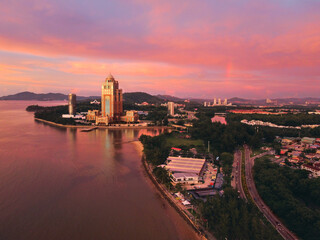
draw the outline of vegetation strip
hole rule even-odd
[[[153,183],[161,194],[163,198],[165,198],[168,202],[189,225],[200,235],[203,237],[205,237],[201,231],[196,227],[194,223],[184,211],[168,196],[171,193],[168,193],[166,189],[163,187],[161,185],[156,179],[152,173],[150,167],[149,167],[147,162],[146,161],[144,153],[142,159],[143,166],[148,176]]]
[[[256,160],[254,167],[254,177],[257,189],[261,197],[272,211],[292,230],[301,238],[314,240],[319,239],[320,225],[320,178],[308,178],[308,174],[305,170],[295,169],[280,166],[271,162],[268,157],[263,157]]]

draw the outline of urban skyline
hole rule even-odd
[[[123,88],[128,92],[142,91],[152,94],[167,94],[179,97],[207,98],[211,96],[222,97],[267,98],[290,97],[317,97],[319,90],[319,80],[320,47],[319,43],[320,1],[301,2],[296,0],[288,1],[200,1],[129,1],[97,1],[93,3],[56,1],[34,1],[1,1],[0,6],[0,68],[1,72],[0,85],[0,96],[7,95],[27,90],[34,92],[58,92],[67,93],[71,90],[78,95],[99,95],[100,79],[110,72],[120,80]]]

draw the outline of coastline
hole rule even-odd
[[[172,127],[164,126],[100,126],[82,125],[66,125],[60,124],[45,120],[37,118],[34,118],[35,121],[46,123],[46,124],[58,127],[67,128],[85,128],[96,127],[100,129],[172,129]]]
[[[160,193],[160,194],[177,212],[194,230],[200,239],[215,239],[213,236],[209,238],[204,234],[204,231],[199,229],[191,219],[179,205],[173,200],[173,196],[158,182],[152,173],[151,169],[146,161],[144,153],[141,159],[143,167],[146,173],[156,188]],[[206,235],[208,231],[205,231]]]
[[[153,174],[151,169],[146,161],[145,157],[143,153],[143,146],[141,146],[142,159],[141,159],[144,170],[155,187],[159,192],[161,197],[165,199],[175,210],[186,222],[189,226],[190,225],[197,235],[199,240],[212,239],[216,239],[213,237],[207,237],[208,233],[204,230],[199,228],[192,220],[188,215],[174,200],[173,196],[159,183],[157,181]],[[95,126],[101,129],[158,129],[171,129],[171,127],[163,126]],[[35,121],[39,122],[56,127],[65,128],[74,128],[72,129],[81,128],[89,128],[93,126],[71,125],[65,125],[56,123],[38,118],[34,118]]]

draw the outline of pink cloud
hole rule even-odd
[[[29,54],[54,59],[53,61],[17,61],[15,67],[5,68],[6,78],[12,81],[19,76],[19,71],[28,71],[34,80],[56,71],[59,76],[49,76],[42,80],[43,84],[54,81],[56,86],[68,89],[74,88],[75,79],[81,77],[79,92],[83,91],[85,82],[93,88],[99,85],[98,80],[111,71],[124,79],[123,85],[132,91],[136,90],[131,80],[141,89],[151,91],[172,92],[182,95],[183,93],[197,96],[203,94],[214,95],[249,95],[254,96],[287,93],[299,90],[299,95],[314,94],[319,90],[320,62],[320,30],[318,26],[320,21],[320,3],[313,1],[306,3],[293,0],[289,2],[261,1],[150,1],[146,0],[98,2],[89,5],[68,3],[64,1],[37,1],[23,2],[15,0],[0,2],[0,51]],[[87,80],[93,76],[97,84]],[[302,86],[306,82],[314,86]],[[107,8],[113,10],[105,14]],[[18,69],[23,66],[29,69]],[[194,89],[194,81],[198,87]],[[69,80],[63,81],[66,76]]]

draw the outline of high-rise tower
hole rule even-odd
[[[168,114],[172,116],[174,116],[174,102],[169,102],[167,103],[168,109]]]
[[[75,94],[71,94],[71,92],[68,96],[68,103],[69,115],[75,115],[76,101],[76,96]]]
[[[109,118],[109,122],[120,121],[120,117],[123,111],[122,89],[119,89],[119,83],[114,78],[111,74],[109,74],[102,86],[101,105],[102,116],[104,117],[108,117]]]

